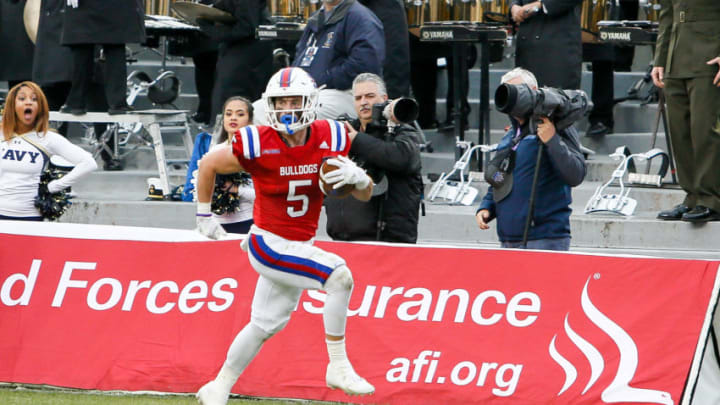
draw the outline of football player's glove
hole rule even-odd
[[[327,162],[338,167],[338,169],[328,172],[323,175],[323,181],[329,184],[333,184],[333,189],[338,189],[347,184],[355,185],[355,188],[361,190],[367,188],[371,180],[364,169],[360,168],[356,163],[344,156],[338,155],[337,157],[329,159]]]

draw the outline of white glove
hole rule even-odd
[[[333,184],[333,189],[338,189],[347,184],[354,185],[356,189],[362,190],[368,186],[371,180],[364,170],[358,166],[353,161],[342,155],[339,155],[335,158],[328,159],[328,163],[336,166],[339,168],[323,175],[323,181],[329,184]]]
[[[218,221],[210,215],[204,214],[197,214],[196,219],[197,227],[197,231],[211,239],[216,240],[222,239],[226,237],[227,233]]]
[[[58,192],[64,189],[64,187],[63,186],[59,184],[57,180],[51,180],[47,185],[48,191],[53,194]]]
[[[74,8],[78,8],[79,2],[79,0],[67,0],[67,6]]]

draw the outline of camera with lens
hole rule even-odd
[[[388,100],[382,103],[374,104],[372,108],[372,120],[369,125],[386,128],[392,133],[396,125],[403,124],[409,124],[416,120],[418,115],[419,109],[417,102],[409,98],[400,98],[393,100]]]
[[[585,92],[581,90],[564,90],[547,87],[533,89],[527,84],[506,84],[500,84],[495,93],[495,105],[498,110],[514,117],[530,119],[534,133],[537,129],[535,124],[540,121],[540,117],[548,117],[558,130],[565,129],[584,116],[590,110],[591,105]]]

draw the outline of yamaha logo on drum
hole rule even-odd
[[[422,35],[423,39],[430,40],[446,40],[453,39],[454,37],[453,31],[423,31]]]

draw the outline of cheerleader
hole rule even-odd
[[[2,117],[2,132],[0,136],[0,219],[42,221],[44,217],[54,219],[61,215],[67,205],[67,198],[59,198],[60,205],[55,205],[55,212],[51,212],[53,204],[42,204],[48,201],[45,197],[50,199],[64,196],[63,190],[73,185],[78,179],[96,169],[97,165],[91,154],[71,143],[62,136],[49,130],[49,111],[47,99],[38,85],[28,80],[18,84],[10,89]],[[42,174],[47,170],[51,156],[58,156],[73,164],[74,168],[62,177],[50,181]]]

